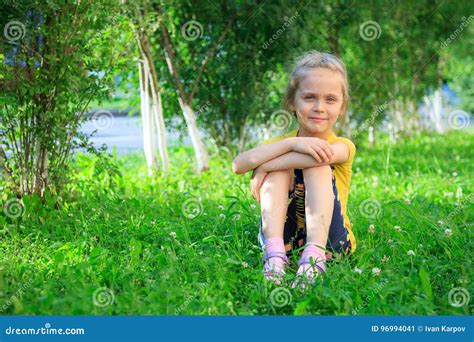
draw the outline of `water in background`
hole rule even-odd
[[[98,129],[90,139],[93,144],[97,148],[105,144],[110,153],[115,146],[118,155],[133,152],[143,152],[143,129],[140,117],[118,116],[113,115],[102,119],[95,120],[94,118],[84,123],[80,129],[81,132],[90,135],[94,130]],[[179,134],[175,131],[167,130],[167,140],[168,146],[173,146],[179,143],[190,144],[190,139],[186,137],[180,141]]]

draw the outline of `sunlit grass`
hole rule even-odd
[[[276,298],[275,285],[265,283],[262,276],[261,253],[258,243],[259,207],[249,194],[249,175],[239,176],[232,173],[228,156],[213,157],[210,173],[194,176],[192,154],[189,149],[174,150],[172,169],[168,176],[147,177],[142,155],[128,155],[118,159],[122,176],[111,189],[103,186],[106,182],[94,169],[92,158],[81,156],[77,185],[70,194],[75,200],[56,209],[38,205],[34,199],[25,199],[26,211],[19,221],[0,215],[0,287],[0,309],[3,314],[200,314],[251,315],[274,314],[396,314],[404,315],[471,314],[472,306],[455,307],[449,304],[448,293],[453,288],[462,287],[473,296],[472,238],[473,142],[472,135],[456,132],[446,136],[424,136],[391,145],[382,140],[374,150],[358,145],[348,209],[358,243],[356,254],[329,263],[327,273],[306,293],[289,287]],[[360,204],[367,199],[380,204],[380,214],[370,219],[360,209]],[[97,290],[104,287],[110,289],[103,304],[97,297]],[[294,261],[289,276],[297,271]],[[369,233],[368,228],[372,223],[375,232]]]

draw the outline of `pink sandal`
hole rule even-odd
[[[313,284],[319,273],[326,273],[326,255],[325,251],[321,248],[313,244],[310,244],[306,246],[300,259],[298,262],[299,268],[296,275],[297,279],[292,284],[292,289],[299,285],[305,289],[307,284]]]
[[[264,252],[264,255],[261,262],[264,262],[263,271],[265,279],[271,281],[277,285],[281,285],[283,280],[283,276],[287,273],[285,273],[284,269],[289,263],[288,256],[287,258],[286,253],[278,252],[269,252],[271,253]]]

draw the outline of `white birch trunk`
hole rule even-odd
[[[141,110],[143,130],[143,136],[144,152],[147,165],[147,170],[149,175],[152,175],[154,171],[159,169],[159,167],[156,156],[156,145],[154,142],[154,127],[150,111],[149,84],[148,80],[149,78],[149,70],[146,59],[139,63],[140,96],[141,98]]]
[[[205,146],[200,136],[199,131],[197,127],[195,114],[192,108],[187,104],[183,100],[178,94],[179,103],[183,111],[184,116],[195,153],[195,155],[197,162],[198,171],[201,172],[209,169],[209,157]]]
[[[149,82],[151,86],[152,104],[152,116],[153,126],[157,134],[157,139],[158,149],[160,154],[161,160],[161,165],[163,170],[167,171],[169,167],[169,160],[167,148],[166,143],[166,132],[163,114],[162,100],[160,91],[155,86],[154,77],[151,72],[149,75]],[[155,138],[152,140],[156,141]]]

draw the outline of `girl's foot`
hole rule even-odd
[[[304,250],[302,255],[298,263],[300,265],[296,275],[296,280],[292,284],[292,289],[299,285],[301,288],[305,289],[309,285],[313,284],[315,280],[319,273],[324,273],[326,270],[326,255],[324,250],[313,243],[307,243]]]
[[[285,273],[284,269],[289,263],[286,253],[276,252],[270,252],[264,254],[263,260],[264,262],[263,271],[265,279],[271,281],[277,285],[281,285]]]
[[[264,263],[263,269],[264,277],[268,280],[273,282],[278,285],[282,284],[282,279],[285,272],[284,270],[285,266],[289,264],[288,258],[287,258],[284,245],[284,241],[282,237],[272,237],[265,240],[265,250],[264,255],[262,260]]]

